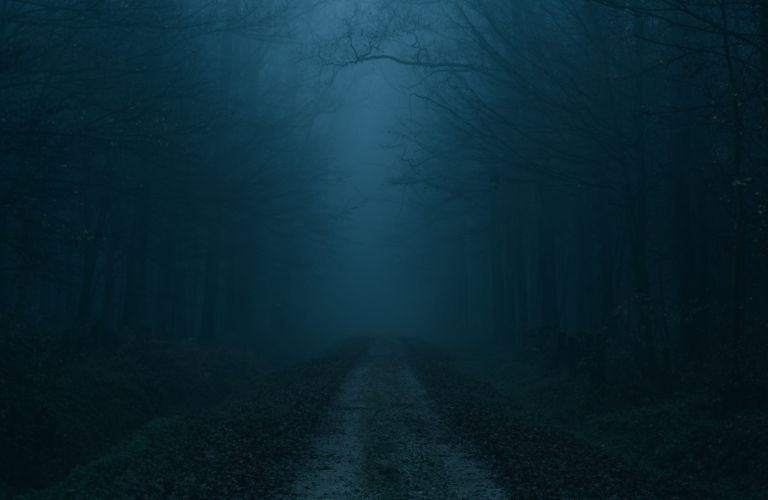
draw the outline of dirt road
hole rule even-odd
[[[567,498],[700,498],[708,495],[687,495],[675,486],[653,480],[616,457],[521,412],[491,386],[469,378],[429,345],[412,342],[358,340],[338,347],[326,356],[298,365],[255,386],[250,397],[206,413],[156,419],[99,458],[76,469],[58,485],[28,497],[37,500],[69,500],[157,498],[192,499],[210,498],[245,499],[440,499]]]
[[[436,413],[421,384],[412,371],[396,342],[379,341],[349,374],[336,400],[325,417],[323,430],[314,441],[310,460],[298,474],[297,479],[284,493],[284,498],[327,499],[362,498],[498,499],[507,497],[495,482],[489,469],[466,452],[449,443],[446,427]]]

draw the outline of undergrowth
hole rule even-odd
[[[249,353],[203,348],[191,342],[162,342],[137,337],[125,336],[78,347],[63,346],[60,336],[46,335],[20,324],[5,322],[0,328],[0,466],[0,498],[49,485],[63,478],[76,466],[97,457],[130,433],[154,418],[210,408],[244,394],[262,376],[259,362]]]
[[[511,405],[624,459],[635,467],[646,470],[658,477],[694,491],[706,491],[716,498],[765,498],[768,494],[768,414],[763,403],[753,397],[736,405],[716,381],[721,378],[714,368],[704,375],[688,376],[653,393],[638,397],[634,391],[625,391],[621,385],[611,380],[604,394],[596,395],[585,376],[555,369],[535,356],[503,356],[500,349],[489,351],[484,345],[473,349],[464,348],[459,364],[474,376],[493,385],[509,399]]]

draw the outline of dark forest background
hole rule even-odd
[[[247,339],[263,311],[289,307],[274,292],[290,286],[289,267],[298,268],[307,257],[293,240],[312,230],[317,187],[324,175],[319,147],[308,134],[323,88],[298,74],[297,65],[274,63],[282,57],[290,57],[283,48],[298,17],[307,5],[162,2],[6,2],[2,2],[3,94],[3,172],[3,311],[77,340],[105,338],[124,328],[132,334],[158,338]],[[312,166],[305,160],[314,153]]]
[[[328,201],[329,186],[338,181],[333,152],[344,141],[330,136],[327,124],[345,96],[335,84],[348,73],[374,66],[396,81],[403,111],[384,142],[396,161],[385,188],[402,194],[411,221],[401,229],[410,244],[405,269],[429,289],[419,318],[401,332],[471,348],[486,376],[503,386],[519,385],[519,366],[529,367],[550,385],[530,386],[557,395],[576,387],[579,409],[612,408],[702,398],[713,412],[763,412],[768,393],[768,0],[503,0],[344,2],[285,0],[202,1],[0,0],[0,374],[1,422],[19,431],[17,446],[44,426],[55,429],[47,439],[71,450],[68,440],[55,432],[84,411],[127,419],[98,443],[57,462],[53,477],[153,416],[225,397],[258,373],[298,357],[325,338],[343,335],[327,317],[345,317],[344,298],[326,290],[320,299],[312,283],[330,264],[348,206]],[[39,458],[29,450],[0,480],[15,488],[40,485],[28,467]],[[107,407],[135,396],[102,397],[118,386],[132,389],[147,404],[130,416]],[[398,310],[396,298],[379,308]]]

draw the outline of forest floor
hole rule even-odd
[[[248,396],[213,411],[153,419],[99,458],[80,466],[54,487],[19,497],[35,499],[157,498],[298,499],[369,499],[620,498],[700,498],[710,496],[690,485],[662,480],[612,453],[556,426],[530,417],[489,384],[475,381],[433,348],[417,343],[390,340],[351,343],[322,358],[293,367],[250,387]]]
[[[685,498],[768,498],[768,412],[765,395],[735,400],[718,381],[717,370],[705,369],[688,375],[688,382],[672,382],[659,393],[642,395],[615,384],[598,397],[591,388],[585,373],[554,369],[535,355],[510,357],[508,347],[483,345],[474,347],[467,345],[462,350],[453,345],[449,351],[462,353],[452,358],[451,364],[474,379],[485,382],[486,389],[496,394],[493,398],[505,407],[510,419],[521,419],[538,422],[541,427],[556,429],[612,456],[618,457],[630,468],[665,485],[664,490]]]
[[[6,350],[0,352],[0,476],[0,498],[41,499],[269,498],[276,487],[290,481],[291,464],[300,461],[321,417],[350,369],[367,344],[365,340],[352,340],[336,345],[325,356],[284,368],[270,374],[259,374],[232,354],[187,353],[177,345],[154,348],[145,342],[100,352],[81,353],[64,361],[57,350],[27,334],[14,338],[4,337]]]

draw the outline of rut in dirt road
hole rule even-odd
[[[373,344],[371,350],[349,374],[336,400],[325,418],[324,432],[315,439],[311,459],[287,493],[285,498],[328,499],[359,498],[499,499],[507,497],[495,482],[489,469],[465,452],[448,443],[447,429],[433,409],[424,389],[409,366],[397,343],[384,341]]]

